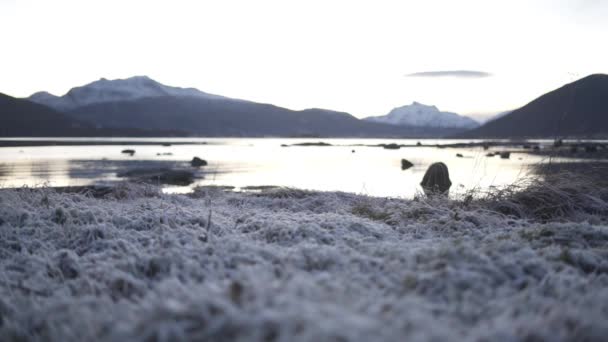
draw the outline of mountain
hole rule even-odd
[[[295,111],[271,105],[239,100],[165,96],[124,101],[101,103],[80,107],[66,113],[72,117],[88,121],[100,127],[134,127],[153,130],[168,128],[187,132],[191,135],[202,136],[231,136],[235,137],[280,136],[359,137],[432,137],[448,135],[457,131],[441,128],[402,127],[360,120],[347,113],[318,109],[309,109],[301,111]]]
[[[349,137],[439,137],[459,132],[451,128],[435,127],[400,126],[360,120],[347,113],[318,109],[311,109],[296,111],[272,105],[236,99],[205,93],[193,88],[182,88],[166,86],[145,76],[138,76],[126,79],[112,80],[102,79],[80,87],[73,88],[66,94],[59,97],[42,91],[33,95],[28,100],[44,104],[65,113],[72,118],[88,123],[100,129],[123,129],[164,130],[181,131],[184,135],[201,136],[282,136]]]
[[[504,116],[489,122],[477,128],[454,136],[462,138],[541,138],[574,137],[586,138],[601,137],[608,137],[608,75],[600,74],[594,74],[565,85],[560,88],[543,95],[524,106]]]
[[[61,134],[71,135],[80,130],[90,126],[45,106],[9,96],[0,93],[0,136],[47,136],[55,132],[61,132]]]
[[[392,109],[387,115],[365,118],[364,120],[395,125],[401,125],[419,127],[447,128],[460,129],[471,129],[480,125],[473,119],[450,112],[445,112],[439,111],[437,107],[425,105],[414,101],[412,104]]]
[[[96,128],[91,124],[74,118],[46,106],[25,100],[16,98],[0,93],[0,136],[5,137],[34,137],[77,136],[160,136],[175,135],[179,132],[164,130],[156,132],[148,131],[144,131],[137,129],[110,129]]]
[[[72,110],[76,108],[93,104],[133,100],[144,98],[172,96],[185,97],[197,97],[205,99],[228,99],[222,96],[205,93],[193,88],[183,88],[166,86],[151,79],[146,76],[137,76],[125,79],[109,80],[104,78],[86,85],[73,88],[66,94],[59,97],[46,92],[39,92],[32,95],[27,100],[45,105],[60,111],[65,111]]]

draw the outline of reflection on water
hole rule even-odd
[[[387,143],[387,139],[322,139],[335,146],[317,147],[280,147],[286,145],[308,141],[313,142],[320,139],[202,139],[209,144],[201,145],[201,139],[192,139],[193,144],[162,146],[159,139],[159,145],[125,145],[10,147],[0,148],[0,186],[8,187],[31,186],[46,184],[54,186],[81,185],[119,180],[116,173],[139,167],[189,167],[189,161],[195,156],[208,160],[209,165],[203,168],[205,177],[196,181],[195,185],[228,185],[237,187],[270,185],[287,186],[307,189],[345,191],[380,196],[412,197],[420,189],[419,182],[430,163],[441,161],[448,165],[453,185],[450,193],[456,193],[477,187],[482,189],[511,183],[528,172],[528,165],[540,162],[543,158],[526,154],[521,150],[511,148],[511,158],[488,157],[482,148],[461,149],[426,147],[411,147],[394,150],[354,145],[371,145]],[[424,145],[452,143],[456,141],[416,140],[390,140],[391,143],[414,145],[419,141]],[[409,160],[415,165],[405,171],[401,170],[401,158]],[[133,149],[137,152],[132,156],[121,154],[122,149]],[[183,191],[188,189],[171,187],[172,191]],[[130,141],[152,141],[149,139],[131,139]],[[162,143],[175,141],[171,139],[162,139]]]

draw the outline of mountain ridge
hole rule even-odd
[[[116,129],[133,128],[151,130],[166,130],[180,131],[187,135],[206,136],[252,136],[257,137],[272,136],[367,137],[413,138],[426,137],[439,137],[455,133],[460,130],[442,127],[423,127],[397,126],[361,120],[348,113],[316,108],[311,108],[298,111],[280,107],[275,105],[237,99],[206,93],[194,88],[183,88],[166,86],[145,76],[135,76],[126,79],[110,80],[102,79],[71,89],[65,95],[58,97],[46,92],[39,92],[32,95],[29,100],[47,105],[65,113],[72,118],[90,123],[95,127]]]
[[[57,110],[64,111],[68,111],[80,107],[93,104],[127,100],[133,100],[150,97],[175,96],[184,97],[188,96],[205,98],[210,99],[228,99],[230,98],[203,92],[195,88],[186,88],[167,86],[160,83],[146,76],[135,76],[124,79],[118,79],[110,80],[103,78],[81,86],[71,88],[67,93],[61,96],[56,96],[45,91],[37,92],[26,98],[33,102],[46,105]]]
[[[490,121],[479,127],[453,136],[455,138],[525,138],[608,137],[608,74],[593,74],[562,86],[538,97],[519,109],[513,110],[508,114]]]
[[[156,97],[125,101],[94,104],[77,108],[66,113],[72,117],[82,119],[102,127],[114,128],[119,127],[135,127],[149,129],[171,128],[199,136],[255,137],[270,136],[368,137],[408,137],[445,136],[456,132],[449,129],[423,129],[416,127],[396,126],[363,121],[347,113],[314,108],[296,111],[273,105],[243,101],[210,100],[193,97]]]
[[[89,123],[72,117],[49,107],[23,99],[17,98],[4,94],[0,93],[0,136],[5,137],[52,137],[69,136],[71,137],[82,136],[173,136],[183,134],[183,133],[168,130],[148,131],[135,128],[99,128]]]
[[[364,120],[395,125],[402,125],[420,127],[451,128],[462,129],[469,129],[479,126],[478,122],[468,117],[451,112],[440,111],[436,106],[422,104],[415,101],[412,104],[393,108],[388,114],[381,116],[375,116],[364,118]]]

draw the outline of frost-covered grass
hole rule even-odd
[[[571,209],[554,216],[538,216],[514,193],[476,200],[398,200],[339,193],[322,193],[280,188],[263,194],[222,192],[218,189],[202,189],[191,195],[166,195],[151,187],[124,184],[98,198],[79,193],[59,193],[51,189],[0,190],[0,341],[190,341],[412,341],[420,340],[495,341],[602,341],[608,336],[608,232],[606,211]],[[602,209],[608,204],[591,192],[588,199]],[[520,210],[501,210],[500,202],[515,203]],[[579,200],[582,193],[566,193],[563,198]]]

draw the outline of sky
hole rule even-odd
[[[358,117],[386,114],[390,109],[416,101],[480,119],[495,113],[520,107],[546,92],[593,73],[608,73],[608,0],[526,0],[495,1],[483,0],[339,1],[325,0],[287,1],[244,0],[198,1],[164,0],[160,1],[98,0],[0,0],[0,93],[23,98],[42,89],[61,96],[72,87],[86,84],[103,77],[113,79],[143,74],[167,85],[196,88],[209,93],[273,104],[293,109],[317,107],[349,112]]]

